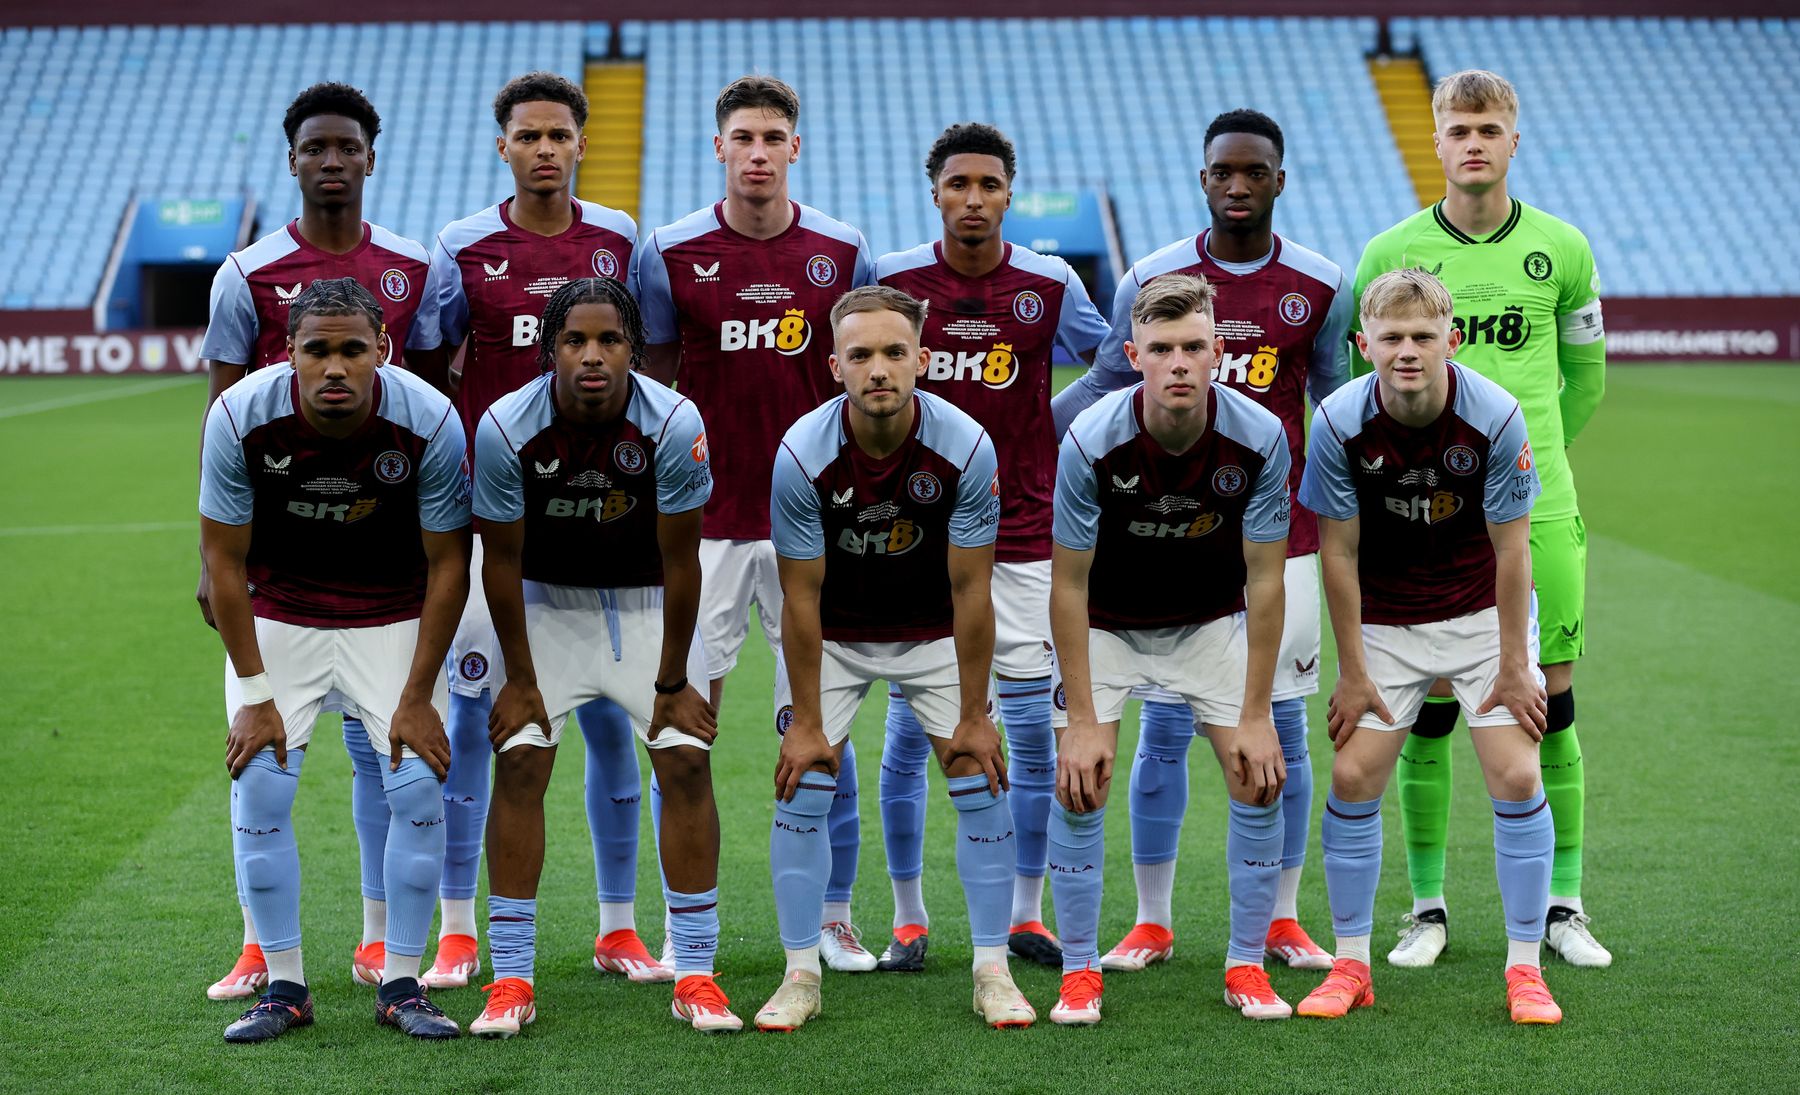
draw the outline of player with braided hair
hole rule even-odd
[[[563,725],[576,707],[602,696],[625,710],[650,753],[668,822],[660,849],[675,952],[674,1012],[703,1032],[741,1029],[713,978],[718,935],[717,890],[719,827],[708,754],[717,732],[716,709],[695,686],[706,679],[703,652],[695,637],[701,590],[701,514],[713,488],[704,426],[693,402],[631,368],[644,357],[645,337],[636,307],[620,282],[602,277],[569,282],[554,292],[541,317],[539,359],[548,372],[490,406],[478,426],[476,446],[477,511],[486,545],[482,579],[501,654],[490,672],[496,681],[489,736],[497,755],[494,794],[488,818],[489,946],[495,976],[484,1011],[469,1029],[487,1037],[509,1037],[533,1020],[536,896],[544,855],[543,801]]]

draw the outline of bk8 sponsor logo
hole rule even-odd
[[[916,547],[922,538],[917,525],[910,519],[898,519],[886,527],[865,532],[852,528],[846,528],[841,531],[838,540],[839,548],[856,556],[870,554],[896,556],[904,554]]]
[[[1166,538],[1199,538],[1207,535],[1222,523],[1222,515],[1212,512],[1205,512],[1188,521],[1167,522],[1155,521],[1133,521],[1128,524],[1127,531],[1134,536],[1157,539]]]
[[[1243,354],[1223,353],[1213,371],[1212,378],[1225,384],[1246,387],[1259,393],[1267,392],[1274,382],[1279,370],[1280,364],[1277,348],[1269,346],[1258,346],[1255,352]]]
[[[748,320],[726,320],[721,323],[720,350],[725,351],[772,349],[786,356],[793,356],[806,349],[812,339],[812,330],[803,309],[787,309],[778,317]]]
[[[1384,499],[1385,506],[1391,513],[1408,520],[1422,521],[1428,524],[1436,524],[1449,518],[1461,509],[1462,501],[1458,495],[1447,491],[1435,491],[1428,497],[1416,496],[1409,498],[1388,497]]]
[[[578,518],[592,517],[597,523],[606,523],[624,516],[634,508],[636,499],[621,489],[614,489],[601,496],[593,496],[575,499],[553,497],[547,500],[545,516],[564,518]]]
[[[977,381],[994,390],[1001,390],[1008,387],[1017,379],[1019,372],[1012,342],[996,342],[990,349],[984,350],[953,352],[932,350],[927,370],[927,378],[934,381]]]

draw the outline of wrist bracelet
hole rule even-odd
[[[274,697],[266,672],[247,677],[238,677],[237,681],[240,692],[241,706],[252,706],[271,701]]]
[[[688,678],[684,676],[674,683],[666,685],[659,681],[654,683],[654,691],[660,695],[678,695],[688,687]]]

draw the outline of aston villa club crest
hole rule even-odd
[[[406,300],[410,292],[410,281],[404,272],[396,268],[390,268],[383,273],[379,283],[385,296],[396,302],[400,302]]]
[[[1042,297],[1034,291],[1026,290],[1015,295],[1012,310],[1015,318],[1023,323],[1030,324],[1037,322],[1043,315],[1045,308]]]
[[[1278,310],[1283,320],[1290,325],[1297,326],[1303,325],[1310,316],[1311,307],[1308,298],[1297,292],[1287,294],[1280,299]]]
[[[376,476],[384,483],[395,484],[405,480],[410,471],[410,462],[406,455],[396,450],[388,450],[377,457],[374,467]]]
[[[613,452],[613,459],[619,469],[628,474],[636,474],[644,469],[647,458],[642,447],[631,441],[617,443]]]
[[[616,256],[609,250],[603,248],[595,251],[592,257],[592,268],[596,276],[606,278],[618,278],[619,264]]]
[[[826,255],[820,254],[809,259],[807,266],[807,276],[814,285],[823,288],[829,287],[837,281],[838,273],[835,261]]]

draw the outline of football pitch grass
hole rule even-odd
[[[220,644],[194,608],[196,436],[205,386],[197,380],[74,378],[0,382],[0,746],[0,1090],[562,1091],[1368,1091],[1631,1092],[1787,1089],[1799,1064],[1800,840],[1793,678],[1800,665],[1800,368],[1727,366],[1614,367],[1604,405],[1573,453],[1590,539],[1588,650],[1576,680],[1588,780],[1585,902],[1616,961],[1611,970],[1576,970],[1546,956],[1546,978],[1569,1016],[1560,1028],[1514,1028],[1503,1009],[1503,929],[1494,877],[1490,814],[1466,733],[1460,730],[1450,856],[1451,946],[1434,970],[1400,971],[1376,959],[1378,1006],[1338,1022],[1250,1023],[1222,1004],[1225,796],[1207,749],[1196,749],[1176,902],[1177,957],[1142,974],[1108,976],[1105,1023],[1096,1028],[991,1032],[969,1011],[969,944],[941,776],[933,775],[925,880],[934,925],[927,973],[826,975],[823,1016],[798,1034],[702,1038],[669,1017],[669,986],[635,986],[590,966],[596,917],[591,849],[581,806],[581,735],[569,734],[549,796],[547,862],[540,896],[539,1021],[513,1041],[417,1044],[372,1023],[372,989],[352,985],[347,965],[361,925],[348,771],[334,717],[316,732],[298,803],[306,951],[319,1022],[263,1047],[225,1046],[219,1033],[242,1006],[203,998],[240,945],[226,819]],[[729,686],[713,763],[723,827],[721,984],[747,1019],[776,986],[782,969],[767,862],[771,801],[770,654],[754,635]],[[864,842],[855,917],[879,950],[891,912],[876,799],[882,706],[874,698],[857,721]],[[1125,778],[1136,730],[1125,726],[1112,802],[1101,946],[1113,944],[1134,918]],[[1331,761],[1319,697],[1313,706],[1314,812],[1301,922],[1330,945],[1317,819]],[[1409,906],[1395,795],[1389,794],[1376,951]],[[660,894],[646,816],[639,861],[638,920],[653,949],[660,939]],[[1014,962],[1019,983],[1045,1017],[1056,995],[1056,972]],[[1274,986],[1296,1003],[1321,975],[1274,967]],[[434,995],[465,1026],[481,1008],[474,988]]]

